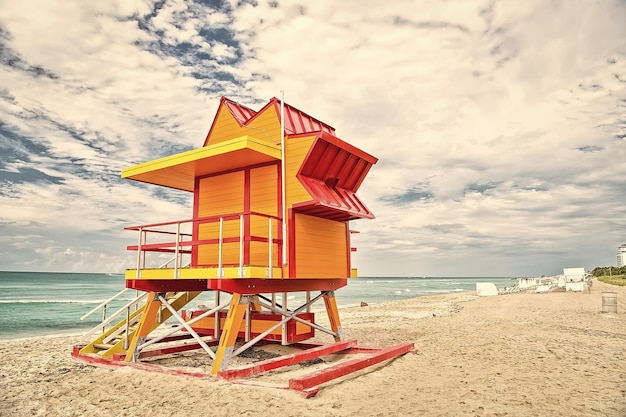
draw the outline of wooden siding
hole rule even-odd
[[[244,209],[244,170],[205,178],[199,180],[198,217],[215,216],[236,213],[242,213]],[[218,244],[213,245],[202,245],[198,247],[198,265],[216,265],[218,261]],[[222,264],[239,264],[239,243],[227,243],[223,245]],[[219,222],[200,224],[198,239],[217,239],[219,235]],[[223,238],[240,236],[240,221],[237,219],[224,221]]]
[[[211,145],[229,140],[244,135],[253,137],[259,140],[266,141],[275,144],[280,143],[280,120],[274,106],[270,106],[260,113],[253,117],[249,124],[242,126],[239,123],[230,112],[225,104],[222,104],[210,135],[205,145]]]
[[[268,106],[262,113],[258,113],[249,123],[247,126],[242,128],[245,135],[253,136],[258,139],[265,140],[274,144],[279,144],[281,139],[280,130],[280,120],[274,106]]]
[[[221,104],[218,114],[213,126],[213,130],[208,138],[206,145],[211,145],[232,139],[242,135],[241,128],[237,121],[224,104]]]
[[[295,217],[296,273],[297,278],[349,278],[348,268],[347,223],[339,222],[297,213]]]
[[[302,185],[296,176],[306,156],[312,145],[315,136],[314,136],[286,140],[286,153],[285,157],[286,161],[286,197],[287,207],[290,208],[293,204],[305,201],[309,201],[313,198]]]
[[[274,216],[278,216],[278,209],[277,205],[278,197],[278,165],[272,165],[268,166],[255,168],[250,171],[250,211],[257,212]]]
[[[279,165],[271,165],[269,166],[255,168],[250,170],[250,211],[261,213],[273,216],[278,216],[278,185]],[[251,242],[250,247],[250,265],[268,265],[269,261],[269,243],[259,242]],[[251,216],[250,223],[250,235],[256,237],[268,238],[269,234],[269,219],[265,217],[255,216]],[[277,239],[281,223],[276,219],[272,219],[272,233],[273,239]],[[272,248],[273,254],[273,266],[278,266],[278,244],[274,243]]]

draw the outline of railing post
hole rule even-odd
[[[124,349],[128,349],[129,336],[130,326],[129,322],[130,318],[130,306],[127,306],[126,310],[126,314],[125,333],[125,339],[123,345]]]
[[[269,244],[268,249],[269,259],[268,264],[267,277],[272,279],[273,275],[273,230],[272,218],[270,218],[272,217],[268,218],[269,222],[269,231],[268,240]]]
[[[220,216],[219,226],[219,230],[218,251],[218,278],[223,278],[222,262],[223,240],[223,234],[224,218]]]
[[[221,330],[220,329],[221,324],[220,321],[220,311],[218,308],[214,316],[214,339],[219,339],[220,337]],[[215,307],[221,306],[220,305],[221,291],[217,290],[215,296]]]
[[[141,226],[139,229],[138,238],[137,257],[136,278],[138,280],[141,276],[141,268],[140,270],[141,262],[141,254],[142,240],[142,236],[143,232]]]
[[[179,277],[179,267],[180,261],[179,263],[180,233],[180,222],[178,222],[177,225],[176,238],[174,266],[174,279],[178,279]]]
[[[145,269],[146,261],[146,251],[142,251],[142,258],[141,265],[141,269]],[[147,231],[143,230],[142,231],[142,243],[143,245],[147,244]]]
[[[102,322],[104,323],[106,320],[106,314],[107,306],[105,303],[103,306],[103,317]],[[106,327],[107,326],[103,326],[102,331],[102,333],[105,333]]]
[[[244,275],[243,271],[244,253],[244,216],[242,213],[240,216],[240,234],[239,257],[239,271],[238,275],[241,279]]]

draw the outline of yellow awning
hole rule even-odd
[[[215,173],[257,164],[280,160],[281,156],[280,146],[248,136],[243,136],[231,140],[165,157],[123,169],[120,177],[157,185],[193,192],[194,188],[195,178]]]

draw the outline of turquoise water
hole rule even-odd
[[[125,288],[125,278],[120,274],[52,273],[17,272],[0,272],[0,339],[6,339],[39,335],[62,334],[73,334],[85,332],[102,322],[102,310],[81,321],[81,317],[99,304],[113,296]],[[369,278],[350,279],[348,286],[335,292],[339,307],[358,305],[362,301],[370,304],[416,297],[466,291],[475,291],[475,282],[492,282],[499,288],[512,285],[514,282],[509,277],[495,278],[468,277],[460,278],[438,277],[415,277]],[[135,297],[135,291],[128,291],[108,306],[107,312],[108,316]],[[201,304],[213,305],[213,295],[208,292],[192,302],[191,307]],[[297,307],[304,299],[304,294],[289,294],[288,307]]]

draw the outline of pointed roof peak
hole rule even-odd
[[[228,98],[222,95],[220,102],[225,105],[241,125],[245,124],[248,120],[254,116],[257,112],[241,104],[234,100]]]
[[[223,95],[220,99],[220,106],[219,106],[211,127],[205,139],[204,146],[206,146],[208,142],[216,122],[221,110],[226,108],[239,125],[241,127],[251,123],[265,111],[269,108],[273,108],[280,121],[280,106],[281,100],[273,96],[260,110],[256,111],[229,98]],[[324,132],[335,136],[335,129],[329,125],[286,103],[284,103],[285,113],[284,127],[285,133],[290,135],[303,134],[317,132]]]
[[[285,132],[293,134],[299,134],[320,131],[329,133],[335,135],[335,129],[331,126],[313,117],[291,105],[285,102],[284,104],[285,110]],[[268,104],[274,104],[278,112],[281,100],[273,96]]]

